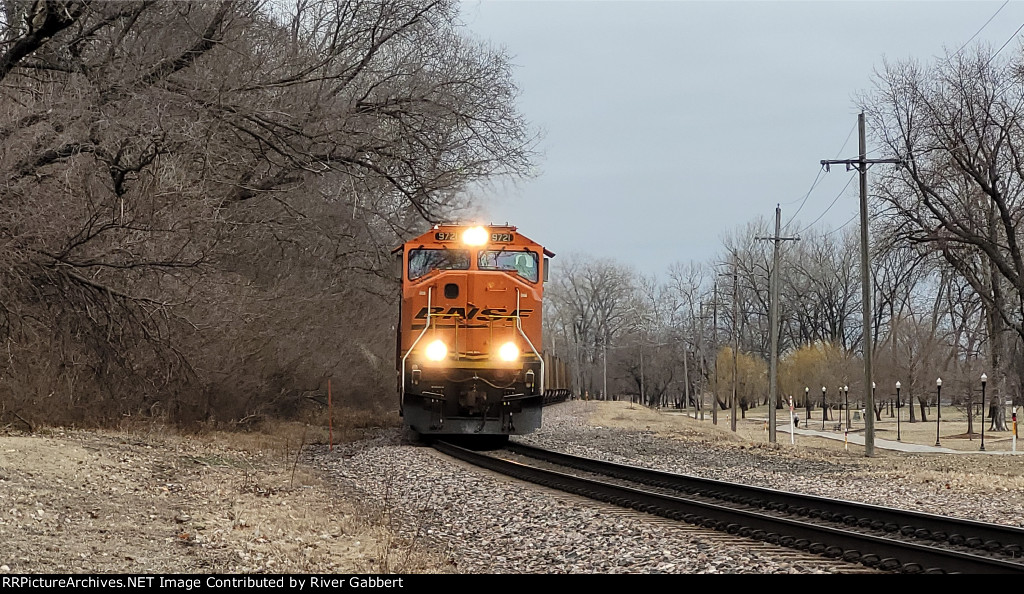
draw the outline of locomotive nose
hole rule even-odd
[[[548,251],[508,226],[442,225],[406,242],[399,254],[402,265],[402,326],[399,330],[398,366],[402,374],[400,398],[406,424],[423,433],[525,434],[539,427],[545,387],[545,360],[538,349],[543,343],[541,331],[542,301]]]

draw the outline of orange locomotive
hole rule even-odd
[[[542,296],[550,252],[509,225],[474,226],[438,225],[394,251],[399,252],[402,271],[402,295],[397,342],[397,366],[400,377],[400,410],[406,425],[420,434],[457,434],[508,435],[529,433],[540,427],[547,371],[542,353]]]

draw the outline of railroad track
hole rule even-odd
[[[515,443],[498,452],[484,453],[465,449],[446,442],[436,442],[435,447],[445,454],[519,479],[722,532],[864,566],[881,571],[907,573],[933,573],[1024,574],[1024,530],[961,519],[810,496],[645,469],[578,457]]]

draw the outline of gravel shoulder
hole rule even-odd
[[[333,490],[306,466],[281,452],[255,452],[234,448],[223,440],[81,431],[52,431],[33,435],[0,435],[0,566],[0,573],[125,573],[148,574],[181,573],[387,573],[394,570],[389,552],[398,545],[375,512]],[[402,558],[412,571],[423,570],[417,557]]]

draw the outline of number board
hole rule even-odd
[[[490,234],[490,239],[491,243],[511,243],[515,241],[515,234],[510,232],[495,232]],[[434,235],[436,241],[443,242],[457,241],[458,237],[456,232],[439,232]]]

